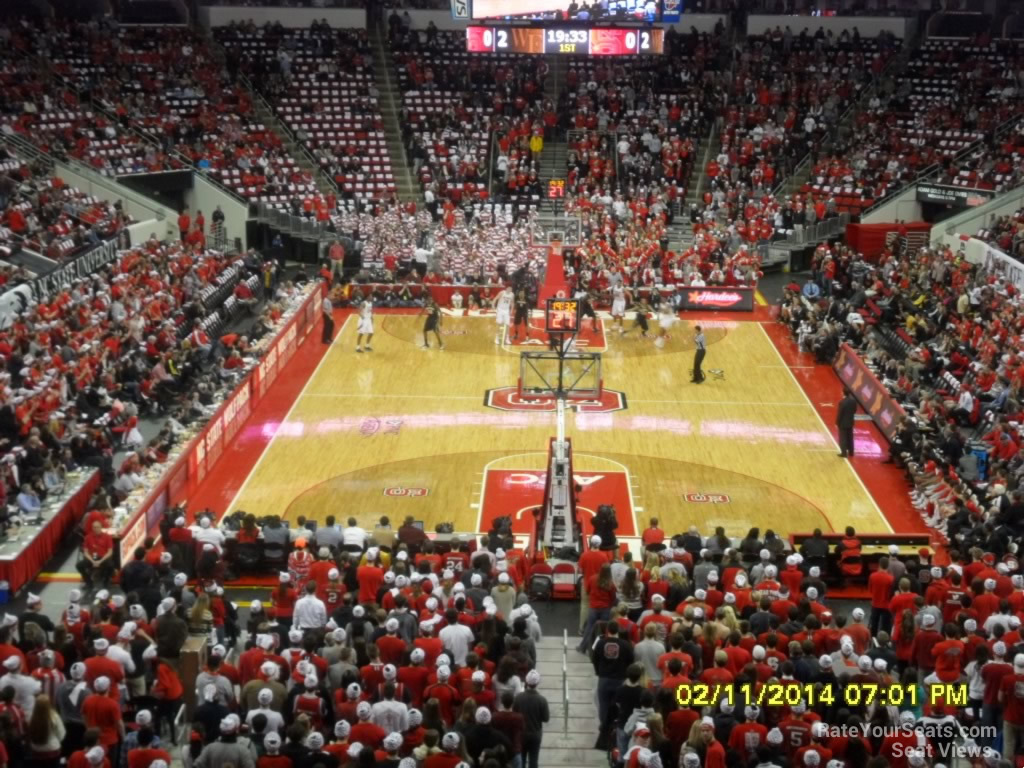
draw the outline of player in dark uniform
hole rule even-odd
[[[590,293],[586,290],[582,288],[577,291],[575,296],[580,302],[579,306],[580,326],[582,331],[582,320],[587,317],[591,318],[592,324],[592,331],[596,333],[598,319],[591,301]]]
[[[432,297],[428,297],[427,302],[420,314],[427,314],[423,330],[424,348],[429,349],[430,347],[428,333],[433,332],[438,341],[439,349],[443,351],[444,347],[439,331],[441,323],[441,308]]]
[[[521,325],[525,328],[525,337],[529,338],[529,328],[528,324],[529,318],[529,304],[527,300],[525,291],[520,289],[516,292],[515,301],[515,311],[513,325],[513,333],[512,337],[513,341],[517,340],[519,329]]]
[[[637,297],[637,303],[632,308],[635,312],[635,319],[631,328],[623,333],[628,333],[638,327],[641,329],[641,337],[647,338],[649,330],[648,315],[652,309],[646,297]]]

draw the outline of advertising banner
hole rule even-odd
[[[852,393],[866,413],[870,415],[875,423],[888,440],[895,434],[900,417],[905,413],[902,408],[888,393],[883,385],[863,362],[852,347],[847,344],[843,344],[834,363],[834,368],[839,378]]]
[[[695,288],[685,288],[681,290],[679,308],[686,310],[701,310],[754,311],[754,289],[722,286],[706,286]]]
[[[916,189],[917,202],[951,205],[963,208],[974,207],[985,203],[992,199],[994,192],[989,190],[923,183],[919,183]]]

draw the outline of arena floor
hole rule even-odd
[[[313,332],[276,388],[189,504],[190,511],[201,507],[322,520],[330,513],[371,527],[382,514],[397,522],[410,514],[430,528],[447,520],[460,532],[483,531],[495,516],[512,515],[517,533],[529,531],[529,510],[542,498],[547,444],[556,429],[551,403],[522,404],[510,396],[518,377],[521,346],[494,345],[494,317],[445,317],[443,327],[446,351],[420,349],[423,318],[395,311],[377,314],[373,353],[355,354],[356,318],[338,313],[336,342],[326,349]],[[611,501],[619,512],[620,536],[638,535],[653,514],[670,533],[694,524],[706,532],[721,524],[734,536],[755,525],[781,534],[854,525],[862,531],[923,530],[896,500],[879,507],[903,479],[882,462],[881,441],[870,422],[857,422],[857,461],[840,461],[831,428],[841,385],[829,369],[803,360],[763,306],[753,315],[684,316],[662,350],[635,334],[588,333],[588,348],[602,349],[605,396],[599,405],[581,408],[566,417],[584,509]],[[694,320],[702,320],[709,343],[704,385],[690,384]]]

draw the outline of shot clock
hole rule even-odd
[[[580,301],[576,299],[570,299],[548,298],[545,316],[545,328],[548,333],[577,333],[579,329],[579,317]]]
[[[658,55],[664,53],[664,30],[660,28],[591,28],[556,26],[532,27],[504,26],[468,26],[467,31],[467,48],[469,52],[488,53],[555,54],[601,56],[640,55]]]

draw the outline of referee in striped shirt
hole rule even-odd
[[[693,369],[693,374],[692,383],[702,383],[705,379],[701,366],[706,354],[706,340],[700,325],[696,325],[696,334],[694,338],[696,348]]]

